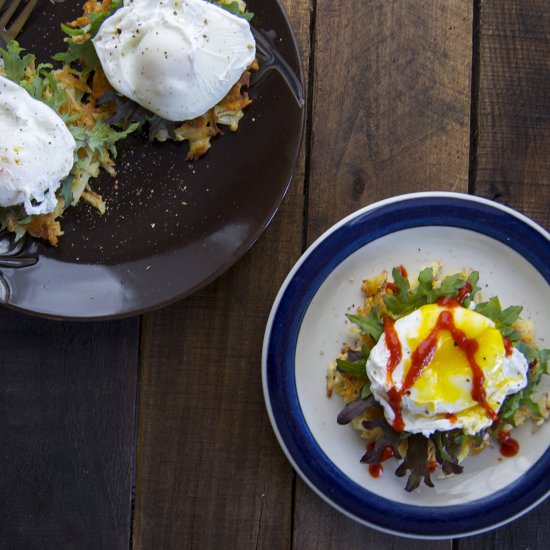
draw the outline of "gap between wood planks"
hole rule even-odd
[[[304,177],[303,200],[302,231],[301,254],[305,251],[308,246],[308,226],[309,214],[308,210],[309,198],[309,189],[311,173],[312,140],[313,118],[314,82],[315,74],[315,48],[317,13],[317,0],[312,0],[309,29],[309,50],[307,84],[307,93],[306,128],[303,147],[305,151],[304,156]],[[289,548],[293,549],[294,545],[296,493],[297,475],[293,468],[291,490],[292,498],[290,510],[291,515],[290,522],[290,533]]]
[[[138,473],[137,464],[139,430],[138,423],[139,408],[141,388],[141,375],[142,353],[142,346],[141,346],[143,330],[143,316],[139,316],[138,333],[137,366],[135,403],[134,410],[134,425],[133,444],[134,452],[132,456],[131,470],[132,474],[131,500],[130,507],[130,523],[128,544],[129,550],[133,548],[134,527],[136,496],[137,474]]]
[[[306,132],[304,141],[305,153],[304,180],[303,210],[302,241],[302,246],[301,251],[304,252],[308,246],[308,231],[309,213],[308,209],[309,201],[309,188],[311,172],[312,141],[313,121],[313,113],[315,66],[315,49],[317,14],[317,0],[312,0],[311,8],[309,40],[310,46],[308,68],[307,102],[306,123]]]
[[[470,122],[470,145],[469,158],[468,191],[469,194],[475,194],[476,187],[478,143],[479,137],[479,102],[480,80],[480,15],[481,10],[480,0],[474,0],[473,4],[472,25],[472,53],[471,76],[471,99]]]

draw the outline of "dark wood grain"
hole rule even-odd
[[[145,317],[143,332],[143,357],[138,456],[138,475],[134,535],[135,550],[195,548],[251,549],[288,549],[291,542],[293,472],[277,444],[265,411],[261,383],[261,344],[269,310],[279,285],[301,252],[304,172],[303,154],[297,174],[282,208],[273,223],[251,252],[217,282],[183,302]],[[286,6],[307,67],[309,48],[310,1],[287,1]]]
[[[543,550],[548,548],[548,542],[550,534],[550,527],[548,524],[548,518],[550,511],[550,502],[546,502],[535,509],[522,518],[513,522],[506,526],[497,529],[486,534],[462,539],[458,542],[456,550]]]
[[[365,2],[351,2],[344,0],[318,0],[316,25],[313,136],[309,198],[309,241],[348,212],[382,198],[411,191],[440,190],[467,191],[469,152],[470,86],[472,48],[472,5],[466,0],[448,2],[424,0],[420,1],[380,0]]]
[[[295,523],[293,548],[297,550],[311,548],[327,550],[452,550],[452,541],[424,541],[410,540],[382,533],[363,526],[353,521],[332,509],[329,505],[320,500],[302,481],[297,486],[296,519]]]
[[[479,115],[477,169],[475,177],[475,193],[501,201],[521,210],[546,227],[550,227],[550,5],[546,0],[482,0],[480,13],[480,54]]]
[[[436,189],[466,192],[468,184],[472,40],[472,7],[470,2],[390,1],[348,2],[344,0],[318,0],[317,5],[314,51],[315,65],[311,170],[308,192],[308,242],[313,239],[344,215],[364,205],[388,196],[414,191]],[[298,480],[296,493],[294,548],[352,549],[367,548],[450,548],[450,542],[417,543],[382,534],[354,523],[329,507]]]
[[[139,319],[105,323],[78,324],[48,321],[27,317],[5,309],[0,309],[0,484],[0,549],[127,549],[129,545],[135,433],[134,429]]]
[[[550,223],[550,4],[544,0],[483,0],[480,5],[479,68],[478,147],[474,189],[477,194],[498,200],[518,209],[548,228]],[[522,518],[507,526],[485,535],[465,539],[459,543],[459,550],[487,549],[514,550],[521,548],[541,549],[547,547],[550,539],[550,524],[547,520],[550,513],[550,502],[546,502]]]

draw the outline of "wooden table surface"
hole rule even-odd
[[[296,476],[276,442],[264,407],[260,374],[261,343],[268,312],[280,283],[305,247],[337,220],[358,208],[388,196],[421,190],[447,190],[473,193],[513,206],[548,228],[550,222],[550,3],[546,0],[284,0],[301,48],[308,85],[308,126],[296,177],[277,217],[249,254],[217,281],[190,298],[141,318],[90,324],[44,321],[0,308],[0,548],[13,549],[385,549],[548,549],[550,501],[495,532],[456,541],[417,542],[386,535],[351,522],[324,503]]]

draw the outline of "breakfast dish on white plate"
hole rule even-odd
[[[207,153],[213,137],[221,134],[220,125],[236,132],[244,110],[251,102],[247,92],[251,70],[257,69],[255,41],[248,21],[252,17],[243,1],[169,0],[162,2],[154,0],[89,0],[84,4],[82,16],[62,26],[66,36],[67,50],[53,56],[52,61],[63,64],[38,63],[33,53],[26,53],[15,40],[0,52],[0,74],[5,92],[0,107],[0,131],[4,134],[11,132],[10,142],[2,145],[8,151],[0,157],[0,228],[14,233],[17,240],[27,233],[56,245],[62,233],[61,221],[64,210],[83,199],[103,214],[106,206],[102,196],[93,190],[90,180],[103,169],[115,177],[116,142],[139,130],[151,140],[188,141],[187,159],[192,162]],[[12,132],[20,108],[14,104],[19,98],[28,105],[43,102],[39,118],[33,122],[24,114],[17,132]],[[67,125],[61,149],[55,148],[61,138],[55,135],[51,144],[43,141],[53,120],[57,128]],[[43,175],[44,155],[55,149],[51,170]],[[39,154],[29,155],[30,147]],[[63,163],[58,162],[57,155],[63,156]]]
[[[515,210],[482,198],[458,193],[426,192],[395,197],[364,207],[335,224],[314,242],[289,273],[276,298],[266,328],[263,352],[263,385],[268,413],[278,440],[294,468],[314,492],[338,510],[361,523],[394,534],[416,538],[445,538],[472,535],[503,525],[532,509],[550,494],[550,424],[547,420],[550,379],[546,374],[550,336],[550,314],[546,305],[550,299],[550,237],[547,231]]]
[[[502,456],[513,457],[521,450],[513,435],[513,429],[530,419],[538,426],[550,415],[549,392],[538,389],[543,376],[548,374],[549,349],[540,349],[534,344],[533,324],[520,317],[522,306],[509,306],[503,309],[497,296],[482,302],[477,271],[468,271],[442,276],[440,263],[421,269],[417,277],[409,277],[406,268],[402,265],[393,269],[391,281],[386,271],[361,283],[364,301],[354,314],[347,314],[355,338],[344,346],[338,358],[331,363],[327,377],[327,395],[337,394],[347,403],[338,416],[339,424],[352,424],[366,442],[366,448],[361,460],[375,479],[382,474],[385,461],[393,457],[398,462],[395,474],[400,477],[409,474],[405,489],[412,492],[423,482],[433,488],[432,476],[441,473],[445,476],[461,474],[466,464],[461,464],[468,455],[481,453],[493,440],[498,443]]]

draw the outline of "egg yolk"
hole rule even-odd
[[[441,300],[436,304],[425,305],[395,321],[385,318],[384,335],[371,351],[366,367],[374,397],[383,406],[386,419],[396,432],[422,433],[427,436],[434,432],[459,428],[472,435],[494,422],[506,397],[522,389],[527,383],[528,362],[517,348],[506,349],[506,342],[492,320],[472,310],[460,306],[457,300]]]
[[[412,387],[414,391],[414,401],[428,411],[433,413],[439,403],[455,404],[461,409],[479,406],[472,396],[472,368],[466,353],[458,344],[449,330],[439,330],[435,350],[430,360]],[[468,309],[456,307],[449,310],[453,315],[454,326],[465,334],[468,339],[477,342],[477,350],[474,355],[475,361],[487,378],[493,371],[500,368],[505,353],[502,335],[486,317]],[[430,334],[437,323],[440,313],[445,310],[436,304],[421,307],[421,324],[418,333],[412,337],[407,338],[407,344],[413,352]],[[405,363],[405,377],[411,366],[411,357]]]

